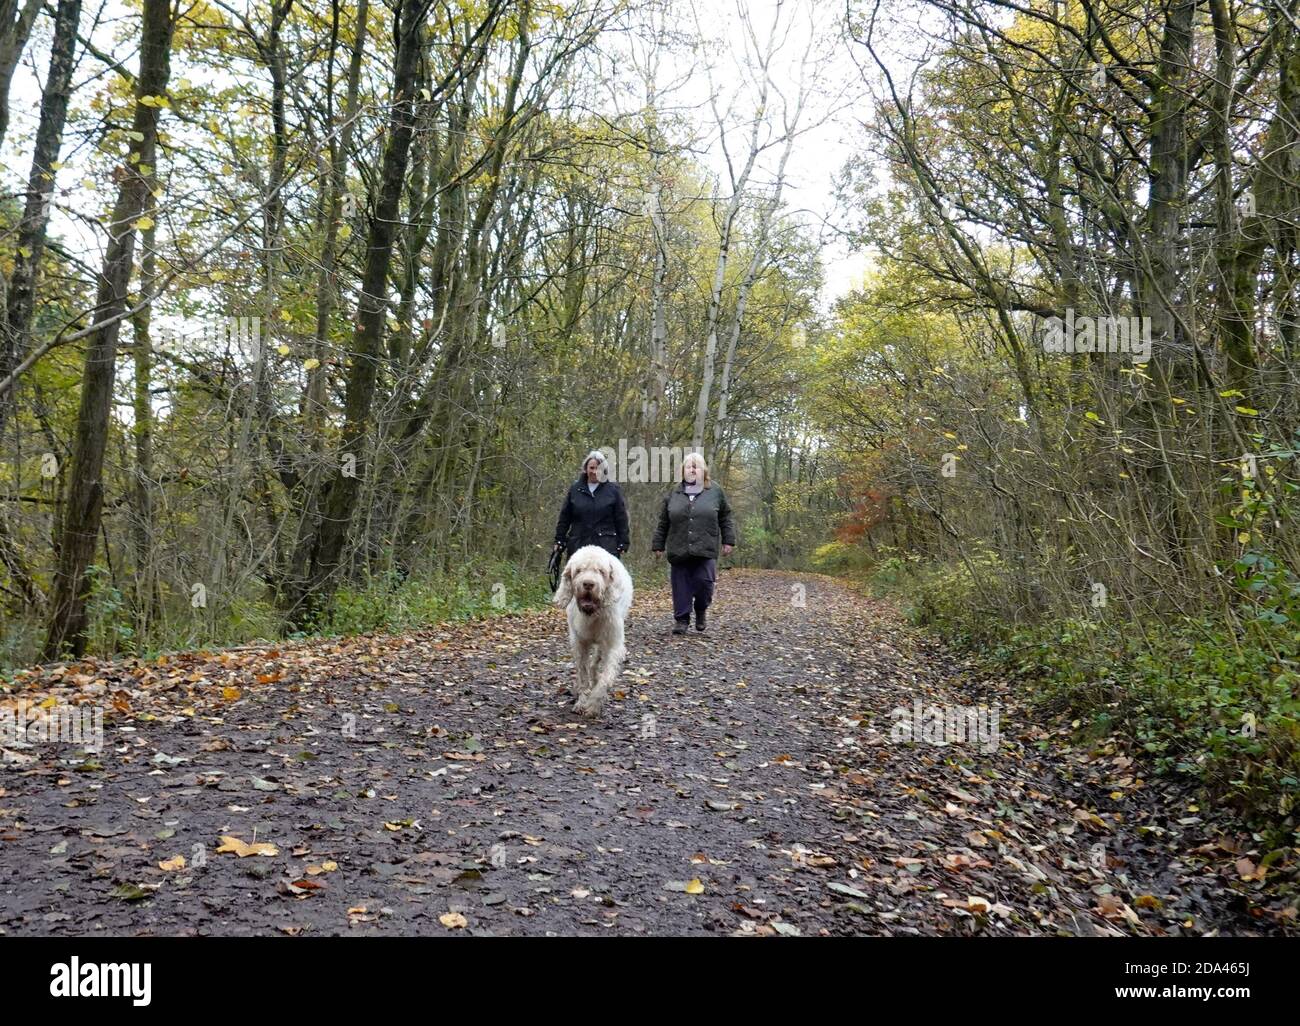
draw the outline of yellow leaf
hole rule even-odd
[[[320,361],[314,358],[311,358],[304,362],[303,366],[305,370],[310,371],[320,366]]]
[[[449,929],[457,929],[467,927],[467,920],[462,914],[449,912],[440,916],[439,919],[440,923]]]
[[[223,688],[222,695],[223,699],[227,701],[235,701],[239,699],[242,693],[240,689],[236,687],[228,686]]]
[[[161,870],[169,872],[184,869],[186,865],[186,861],[183,855],[177,855],[172,858],[159,862],[158,865]]]
[[[695,895],[704,893],[705,888],[699,878],[694,878],[688,882],[685,891],[686,893]]]
[[[290,351],[290,346],[282,344],[278,347],[277,351],[281,356],[285,356],[289,355]]]
[[[234,853],[240,858],[257,855],[274,856],[279,854],[278,849],[272,844],[264,842],[249,844],[235,837],[224,835],[220,837],[222,843],[216,853]]]
[[[50,696],[39,704],[39,708],[44,709],[48,709],[52,708],[57,704],[57,700],[54,696]]]
[[[136,222],[136,226],[139,230],[144,231],[153,227],[155,223],[153,219],[147,216],[141,218]]]

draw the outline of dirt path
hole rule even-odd
[[[19,761],[0,770],[0,932],[12,935],[342,933],[642,934],[1275,933],[1284,923],[1249,907],[1250,886],[1232,878],[1237,841],[1195,847],[1200,819],[1140,782],[1121,755],[1063,752],[1056,735],[1027,721],[1002,690],[967,682],[944,653],[910,637],[888,606],[858,598],[830,579],[748,571],[724,572],[708,634],[671,638],[667,590],[640,585],[628,632],[629,663],[603,723],[582,722],[572,715],[562,613],[553,610],[390,637],[178,656],[154,663],[82,664],[31,679],[6,701],[45,697],[108,704],[105,751],[88,759],[68,745],[41,744],[9,753]],[[988,754],[978,745],[891,742],[892,711],[915,702],[999,705],[1000,744]],[[222,836],[272,846],[273,856],[218,852]],[[158,867],[179,854],[184,868]],[[805,586],[806,607],[791,604]]]

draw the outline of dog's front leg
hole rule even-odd
[[[615,637],[613,646],[599,651],[596,664],[593,668],[594,683],[590,690],[580,698],[575,707],[576,711],[584,715],[597,716],[603,712],[613,684],[619,674],[626,652],[620,638]]]
[[[574,659],[577,681],[575,698],[580,700],[591,687],[591,666],[592,647],[588,642],[576,639],[574,649]]]

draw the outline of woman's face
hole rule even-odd
[[[699,466],[696,462],[688,460],[683,463],[683,476],[685,481],[690,484],[694,484],[699,480],[700,476]]]
[[[599,480],[599,476],[600,462],[593,458],[586,463],[585,468],[588,482],[594,483]]]

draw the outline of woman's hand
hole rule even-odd
[[[660,558],[663,554],[663,550],[653,550],[653,554],[656,559]]]
[[[733,550],[733,546],[725,544],[722,547],[722,553],[724,556],[730,554]]]

